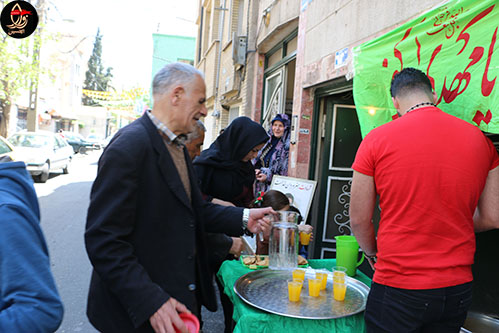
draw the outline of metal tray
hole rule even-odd
[[[287,281],[292,280],[292,270],[276,270],[264,269],[251,272],[240,277],[236,282],[234,286],[235,293],[244,301],[250,305],[262,310],[279,315],[304,319],[330,319],[339,318],[359,313],[365,309],[369,288],[363,283],[347,276],[347,288],[345,300],[341,302],[334,300],[333,295],[333,290],[332,273],[328,272],[328,277],[326,290],[322,290],[319,297],[312,297],[308,295],[308,278],[314,278],[316,270],[308,268],[305,274],[305,279],[301,293],[299,302],[289,302],[288,297]]]

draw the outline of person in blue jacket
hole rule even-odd
[[[47,246],[39,224],[40,218],[38,202],[32,180],[23,162],[9,162],[3,163],[0,158],[0,332],[54,332],[60,325],[63,315],[63,307],[51,272]]]

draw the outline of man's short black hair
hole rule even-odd
[[[431,83],[428,77],[421,70],[409,67],[405,68],[394,76],[391,83],[390,92],[392,97],[401,96],[414,91],[418,90],[425,93],[430,96],[432,95],[432,88]]]

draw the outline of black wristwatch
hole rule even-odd
[[[364,256],[369,259],[373,261],[375,263],[377,262],[377,258],[376,254],[375,254],[371,256],[370,256],[365,253],[364,252]]]

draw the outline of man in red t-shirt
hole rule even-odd
[[[392,101],[401,118],[372,130],[361,143],[353,166],[354,172],[351,192],[350,213],[352,230],[375,271],[373,283],[366,307],[365,319],[368,332],[404,332],[413,331],[458,332],[464,321],[471,299],[472,266],[475,247],[475,232],[499,228],[499,157],[492,143],[478,128],[435,107],[436,95],[432,90],[430,81],[424,73],[414,68],[406,68],[394,77],[391,84]],[[381,219],[376,239],[372,220],[376,194],[380,197]]]

